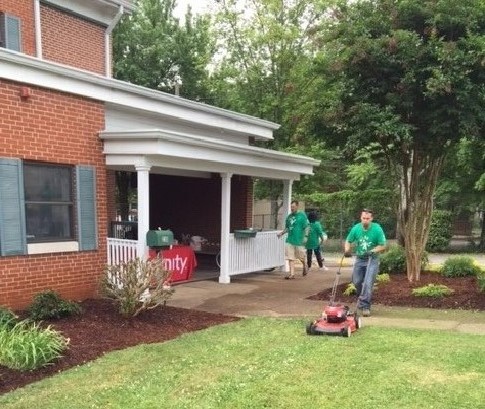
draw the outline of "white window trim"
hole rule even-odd
[[[30,254],[58,253],[63,252],[79,252],[79,243],[76,241],[67,241],[65,242],[57,242],[35,243],[29,243],[27,246],[27,253]]]

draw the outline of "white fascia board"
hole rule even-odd
[[[320,161],[305,156],[290,154],[282,152],[204,137],[181,134],[173,132],[166,132],[159,130],[140,130],[136,131],[114,132],[101,132],[100,136],[104,141],[104,155],[127,155],[131,154],[146,155],[152,158],[157,155],[164,159],[171,158],[185,159],[197,162],[203,161],[232,166],[233,170],[242,167],[246,169],[252,168],[262,170],[262,169],[308,175],[313,174],[313,167],[319,165]]]
[[[121,7],[126,11],[130,11],[134,9],[133,5],[130,1],[104,0],[41,0],[41,3],[55,6],[68,11],[92,21],[95,21],[107,26],[112,22]]]
[[[109,78],[99,75],[31,57],[24,54],[0,48],[0,78],[33,85],[82,96],[122,107],[127,107],[158,114],[180,120],[186,123],[199,124],[244,134],[264,140],[273,140],[273,130],[280,128],[278,124],[247,115],[188,100],[169,94]]]
[[[121,169],[135,172],[136,167],[142,163],[146,166],[151,166],[150,173],[157,174],[167,174],[177,175],[177,170],[184,171],[192,171],[193,177],[206,177],[207,173],[225,173],[236,174],[258,178],[262,178],[278,180],[291,180],[295,181],[300,179],[301,174],[297,172],[293,172],[286,170],[259,168],[242,165],[238,166],[231,164],[206,161],[196,161],[193,159],[158,156],[145,157],[134,155],[121,155],[111,154],[106,156],[106,163],[107,167],[115,170]],[[168,173],[163,170],[168,168],[172,171]]]

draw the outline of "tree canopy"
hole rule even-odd
[[[209,64],[213,55],[213,41],[209,16],[193,16],[189,7],[185,16],[185,22],[183,26],[178,19],[173,16],[176,0],[137,0],[134,14],[124,16],[115,29],[113,35],[114,73],[115,78],[150,88],[171,93],[178,93],[188,99],[210,101],[208,87]]]
[[[446,155],[462,138],[475,139],[483,137],[485,118],[485,3],[481,0],[458,2],[451,0],[363,0],[356,2],[342,2],[332,9],[331,16],[323,31],[323,46],[316,63],[316,70],[326,79],[325,86],[332,87],[336,99],[330,103],[319,101],[323,112],[318,121],[331,133],[333,143],[343,145],[349,155],[353,155],[370,144],[377,143],[399,187],[399,219],[406,248],[408,279],[419,280],[421,257],[428,236],[436,184]]]

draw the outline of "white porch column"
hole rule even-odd
[[[286,216],[290,213],[290,207],[292,199],[292,188],[293,180],[284,180],[283,183],[283,200],[282,211],[283,216],[281,229],[284,229],[285,225],[284,226]]]
[[[221,262],[219,279],[219,283],[223,283],[227,284],[230,283],[229,266],[229,245],[230,223],[231,186],[232,173],[221,173],[221,246]]]
[[[283,180],[283,202],[282,209],[283,213],[281,230],[285,228],[285,221],[287,216],[290,212],[290,207],[292,199],[292,188],[293,180]],[[285,260],[285,264],[282,270],[287,273],[289,272],[289,265],[287,260]]]
[[[137,204],[138,226],[138,232],[137,255],[139,258],[146,259],[148,254],[146,243],[146,235],[149,229],[149,176],[150,166],[142,165],[135,166],[137,173]]]

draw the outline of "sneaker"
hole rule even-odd
[[[284,277],[284,278],[288,280],[291,279],[295,279],[295,276],[293,275],[288,275]]]
[[[362,316],[365,317],[370,317],[371,315],[371,313],[369,309],[363,309],[362,312]]]
[[[324,271],[328,271],[329,270],[328,267],[324,266],[326,265],[321,265],[323,266],[319,268],[319,270]]]

